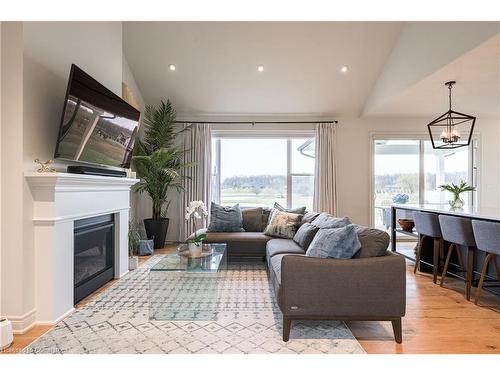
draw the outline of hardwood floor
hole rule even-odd
[[[500,298],[484,290],[479,307],[464,299],[464,282],[448,277],[444,288],[432,283],[432,275],[424,274],[413,275],[413,262],[408,262],[407,269],[407,312],[403,320],[403,344],[394,343],[391,322],[349,322],[348,325],[367,353],[446,354],[484,353],[500,353]],[[14,343],[4,353],[16,353],[49,330],[52,326],[37,326],[22,335],[15,335]],[[77,308],[82,306],[111,285],[112,281],[78,304]],[[174,245],[156,251],[156,254],[164,254],[174,251]],[[149,257],[140,257],[140,264],[144,263]]]

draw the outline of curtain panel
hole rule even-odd
[[[212,159],[211,154],[211,128],[210,124],[196,123],[186,123],[183,135],[184,163],[194,163],[194,165],[185,169],[184,173],[188,177],[183,182],[184,190],[180,195],[179,206],[179,240],[183,241],[195,230],[192,221],[189,224],[185,219],[185,210],[189,202],[193,201],[202,200],[210,209],[211,195],[211,173],[212,169],[211,162]],[[207,225],[204,218],[202,223],[197,221],[198,229]]]
[[[313,202],[313,209],[318,212],[327,212],[335,216],[337,212],[336,181],[336,161],[335,157],[336,147],[336,130],[337,124],[331,123],[316,123],[315,158],[314,193]]]

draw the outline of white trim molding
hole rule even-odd
[[[22,315],[10,316],[6,316],[4,317],[11,321],[13,333],[18,334],[22,334],[26,332],[33,327],[36,323],[36,310],[32,308],[32,310]]]
[[[74,220],[107,214],[114,214],[115,231],[114,268],[114,277],[119,278],[128,272],[128,229],[130,198],[130,188],[140,180],[127,178],[81,175],[64,173],[26,173],[25,177],[30,187],[33,197],[34,252],[35,272],[35,324],[55,324],[74,310],[74,272],[73,267],[74,259]]]

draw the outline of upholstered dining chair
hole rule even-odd
[[[443,247],[443,243],[439,221],[437,214],[422,212],[414,212],[413,216],[415,223],[416,230],[419,235],[419,240],[417,245],[415,266],[414,267],[414,274],[417,271],[421,260],[421,253],[424,240],[428,237],[433,239],[433,282],[436,283],[437,279],[439,264],[439,257],[441,250]]]
[[[490,222],[478,220],[472,220],[472,225],[475,239],[478,250],[486,252],[486,256],[483,263],[479,283],[475,295],[474,303],[477,305],[480,298],[481,292],[485,277],[487,273],[489,263],[493,261],[494,266],[497,278],[500,282],[500,269],[495,256],[500,256],[500,223]]]
[[[447,215],[439,215],[439,221],[443,240],[444,240],[450,243],[441,277],[440,286],[442,286],[446,277],[451,256],[454,250],[456,252],[460,266],[460,271],[464,273],[464,264],[460,246],[464,246],[467,247],[467,266],[465,270],[466,299],[470,300],[471,287],[472,283],[474,258],[476,245],[471,220],[469,219]]]

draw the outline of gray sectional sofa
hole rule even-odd
[[[402,343],[402,325],[401,318],[405,315],[406,295],[406,284],[405,261],[402,256],[387,251],[390,239],[387,233],[380,230],[358,226],[356,230],[362,247],[352,259],[317,258],[305,255],[306,251],[291,239],[272,238],[261,233],[266,222],[266,216],[259,219],[261,224],[254,222],[252,228],[261,228],[260,232],[207,233],[206,243],[227,243],[228,259],[265,257],[269,272],[270,280],[273,286],[279,307],[283,315],[283,341],[289,341],[292,320],[391,321],[396,342]],[[312,221],[317,214],[310,213],[305,215],[301,224]],[[258,220],[254,212],[252,220]]]

